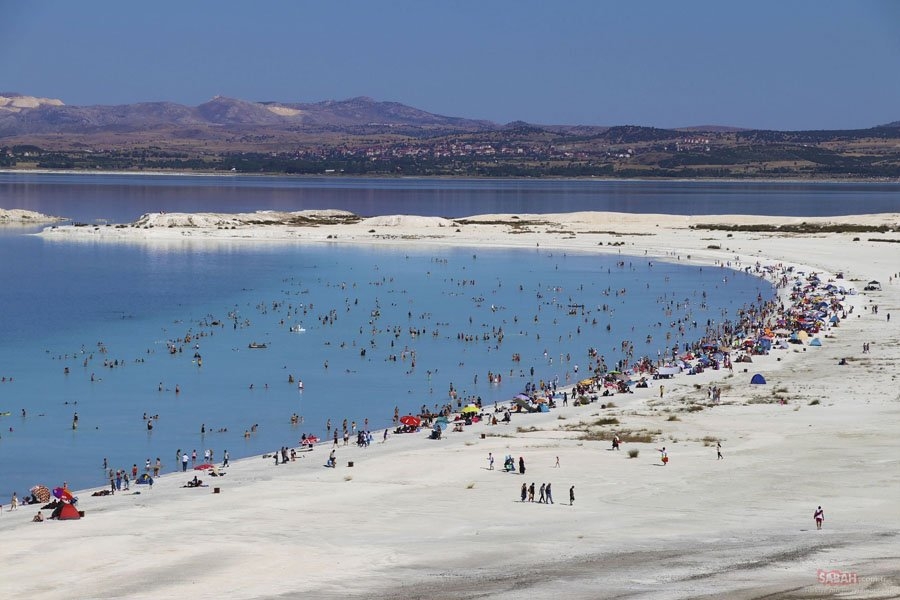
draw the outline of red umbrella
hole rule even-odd
[[[421,419],[415,416],[411,415],[407,415],[400,418],[399,420],[402,424],[410,426],[417,427],[421,425]]]
[[[204,470],[213,468],[213,465],[209,463],[204,463],[194,467],[194,470]]]

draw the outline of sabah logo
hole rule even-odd
[[[843,572],[837,569],[829,570],[817,569],[817,580],[820,584],[829,585],[849,585],[858,584],[858,577],[857,573],[851,572]]]

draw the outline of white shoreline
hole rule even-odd
[[[871,278],[882,281],[885,291],[851,297],[856,311],[818,349],[781,351],[736,367],[733,379],[718,371],[667,381],[664,404],[657,406],[656,388],[614,399],[618,408],[568,407],[543,415],[516,416],[511,426],[476,426],[436,443],[421,436],[396,436],[369,449],[338,449],[339,470],[320,467],[330,444],[294,464],[277,467],[259,457],[237,461],[220,481],[221,494],[182,488],[182,474],[162,476],[149,494],[96,498],[80,495],[87,518],[76,522],[29,524],[32,511],[2,514],[0,558],[17,567],[4,578],[14,597],[172,596],[254,598],[312,593],[324,598],[375,596],[394,598],[548,597],[599,598],[631,594],[646,598],[757,597],[768,593],[819,596],[834,590],[816,582],[816,569],[840,569],[883,580],[840,589],[851,597],[899,593],[900,562],[894,550],[900,530],[895,424],[900,413],[894,372],[900,361],[900,331],[883,313],[900,310],[900,285],[888,279],[900,269],[894,244],[865,241],[871,236],[900,241],[899,234],[775,234],[690,230],[690,217],[577,212],[571,215],[518,215],[520,220],[550,221],[519,234],[506,225],[452,225],[427,217],[380,217],[355,224],[314,227],[258,226],[235,229],[162,225],[151,229],[100,227],[47,229],[44,239],[164,244],[283,243],[448,244],[478,247],[535,247],[656,257],[709,264],[727,261],[781,263],[844,275],[845,283],[859,287]],[[621,428],[662,430],[659,444],[628,444],[642,453],[634,461],[608,451],[606,442],[581,441],[557,427],[599,413],[622,420]],[[719,407],[688,413],[680,400],[714,380],[730,386]],[[518,503],[517,489],[521,482],[553,481],[557,506]],[[526,477],[483,470],[489,450],[501,462],[505,453],[527,457]],[[695,217],[694,223],[816,222],[821,220],[743,216]],[[826,222],[897,225],[900,214],[829,217]],[[725,461],[715,461],[714,449],[697,441],[708,435],[724,439]],[[785,387],[788,405],[748,403]],[[826,530],[809,532],[816,504],[826,509]],[[668,445],[672,464],[657,468],[653,447]],[[757,370],[770,381],[763,391],[746,385]],[[576,506],[562,506],[570,484],[576,484]],[[486,215],[476,219],[513,221],[511,215]],[[860,355],[862,342],[873,342],[873,355]],[[838,357],[854,357],[850,367],[836,367]],[[516,434],[516,426],[533,426],[539,431]],[[871,301],[882,305],[881,315],[868,312]],[[479,437],[499,430],[513,437]]]

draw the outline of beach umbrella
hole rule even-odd
[[[416,427],[420,426],[421,422],[420,418],[413,415],[405,415],[399,419],[402,424],[409,426]]]
[[[481,410],[474,404],[470,404],[462,408],[461,412],[464,414],[477,413]]]
[[[58,499],[67,501],[71,501],[73,498],[72,494],[66,489],[61,487],[57,487],[52,490],[52,495]]]
[[[36,485],[29,490],[41,503],[45,503],[49,501],[51,497],[51,492],[46,486],[42,485]]]

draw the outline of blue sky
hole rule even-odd
[[[195,105],[219,94],[243,99],[307,102],[365,96],[404,103],[436,113],[505,122],[517,120],[546,124],[633,124],[666,127],[711,124],[780,129],[856,128],[900,120],[900,3],[892,0],[822,1],[779,0],[541,1],[524,0],[314,1],[291,0],[247,2],[186,0],[149,2],[0,0],[0,90],[61,99],[68,104],[114,104],[163,100]]]

